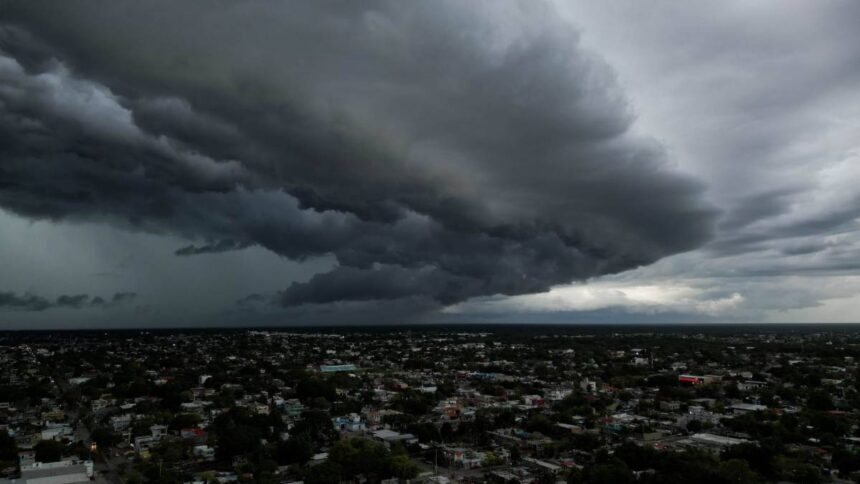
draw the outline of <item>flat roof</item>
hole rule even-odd
[[[737,445],[748,442],[748,440],[706,433],[696,433],[691,436],[691,439],[698,442],[723,446]]]
[[[352,371],[357,370],[356,364],[343,364],[341,365],[320,365],[320,371],[325,372]]]

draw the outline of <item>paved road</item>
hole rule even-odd
[[[99,460],[105,471],[103,473],[112,484],[125,484],[119,472],[116,468],[117,464],[116,460],[105,456],[102,452],[98,452]],[[106,453],[111,452],[110,448]]]
[[[93,459],[96,478],[96,482],[118,484],[125,484],[116,468],[116,464],[109,461],[101,452],[97,452]],[[74,437],[75,441],[83,441],[85,445],[90,445],[90,431],[86,426],[81,418],[80,408],[72,410],[67,409],[67,416],[69,421],[76,422],[74,433]],[[56,384],[56,392],[58,400],[71,386],[67,380],[58,375],[54,375],[54,380]],[[112,449],[107,449],[106,452],[111,452]]]

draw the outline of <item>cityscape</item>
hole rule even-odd
[[[860,478],[860,334],[854,326],[802,327],[681,326],[677,327],[535,327],[363,328],[276,330],[5,333],[0,336],[0,459],[4,482],[80,482],[75,478],[110,483],[344,482],[495,483],[857,482]]]

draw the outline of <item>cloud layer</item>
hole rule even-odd
[[[339,265],[330,271],[287,286],[274,300],[284,306],[419,298],[446,306],[479,296],[527,294],[549,290],[552,286],[631,269],[673,254],[694,249],[710,239],[716,212],[703,201],[703,184],[675,171],[659,143],[630,133],[634,117],[610,67],[580,46],[578,34],[546,8],[515,2],[412,4],[382,1],[332,9],[321,3],[226,3],[214,9],[209,2],[5,2],[0,45],[0,207],[29,218],[100,221],[129,229],[177,235],[199,242],[176,250],[178,255],[208,254],[258,245],[293,260],[332,254]]]
[[[130,302],[136,297],[135,293],[126,292],[116,293],[111,297],[107,299],[97,296],[90,296],[85,294],[73,295],[61,295],[53,300],[30,293],[19,295],[9,292],[0,292],[0,309],[9,309],[19,311],[44,311],[49,309],[64,308],[78,309],[95,308],[103,309],[120,305]]]

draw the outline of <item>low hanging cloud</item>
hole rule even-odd
[[[331,8],[319,2],[235,3],[212,8],[208,1],[72,3],[6,1],[0,35],[0,206],[28,218],[100,221],[135,230],[174,234],[205,243],[178,248],[177,255],[213,253],[259,245],[293,260],[332,254],[339,265],[330,272],[290,285],[273,299],[283,306],[423,298],[445,306],[479,296],[542,293],[553,286],[648,265],[668,255],[695,249],[710,239],[716,212],[704,201],[702,184],[675,171],[659,143],[630,134],[634,117],[610,67],[580,46],[577,32],[555,18],[552,9],[529,2],[442,2],[434,5],[380,1]]]
[[[189,245],[176,250],[174,254],[182,256],[194,255],[224,252],[243,249],[248,247],[252,244],[245,242],[239,242],[229,239],[223,239],[212,243],[203,245]]]
[[[136,293],[122,292],[116,293],[111,297],[106,299],[99,296],[92,296],[84,294],[76,295],[61,295],[52,300],[35,294],[27,293],[21,295],[11,292],[0,292],[0,310],[33,311],[42,311],[60,308],[78,309],[97,308],[101,309],[115,307],[129,302],[135,299]]]

